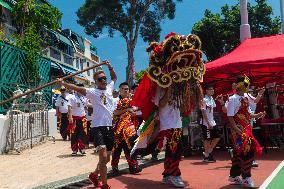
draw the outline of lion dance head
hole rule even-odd
[[[200,84],[203,80],[203,76],[205,72],[205,69],[202,58],[201,42],[198,36],[191,34],[187,36],[177,34],[172,32],[168,34],[165,38],[160,44],[156,42],[152,42],[148,48],[147,47],[147,52],[150,52],[149,65],[147,72],[150,79],[156,83],[159,87],[164,88],[170,91],[169,103],[172,103],[175,107],[179,108],[183,112],[188,112],[193,109],[202,98],[202,89]]]

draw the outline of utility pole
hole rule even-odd
[[[250,26],[248,22],[248,15],[247,4],[247,0],[240,0],[240,10],[241,18],[240,35],[240,41],[242,42],[247,39],[252,37],[251,36]]]
[[[284,33],[284,5],[283,0],[280,0],[280,7],[281,21],[281,29],[283,35]]]

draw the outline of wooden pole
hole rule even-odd
[[[0,106],[6,103],[22,97],[35,92],[40,90],[51,85],[55,84],[57,81],[55,80],[51,82],[50,82],[36,88],[19,95],[17,95],[1,102],[0,101]],[[79,74],[95,68],[100,66],[104,65],[104,63],[100,63],[102,64],[99,64],[86,68],[82,70],[69,75],[65,76],[60,79],[65,80],[69,78]]]

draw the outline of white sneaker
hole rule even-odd
[[[255,188],[255,185],[251,177],[248,177],[244,179],[243,178],[242,182],[244,186],[252,188]]]
[[[170,184],[171,183],[170,180],[170,176],[165,176],[167,177],[163,177],[162,182],[164,184]]]
[[[178,188],[184,188],[185,186],[185,185],[180,176],[170,176],[170,180],[169,178],[171,184]]]
[[[228,181],[232,182],[234,184],[239,185],[243,184],[242,180],[239,176],[233,177],[229,176]]]

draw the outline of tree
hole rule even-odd
[[[142,70],[138,72],[136,72],[135,77],[136,83],[139,84],[143,77],[146,71],[147,70]]]
[[[44,1],[42,2],[35,0],[18,0],[13,9],[13,17],[19,30],[19,34],[15,34],[15,45],[20,48],[24,50],[27,54],[26,60],[28,71],[28,76],[30,80],[34,81],[38,79],[37,68],[37,60],[41,57],[44,46],[45,39],[42,38],[44,32],[49,29],[56,30],[60,27],[60,22],[62,14],[58,9],[52,6]]]
[[[134,57],[134,52],[139,34],[145,42],[157,41],[160,37],[161,27],[160,22],[165,19],[174,19],[175,15],[176,2],[182,2],[182,0],[86,0],[85,4],[77,10],[78,23],[85,28],[86,33],[96,38],[106,29],[110,37],[112,37],[115,31],[119,32],[126,42],[128,56],[127,81],[131,84],[133,84],[133,70],[135,62]]]
[[[192,29],[192,33],[198,35],[203,43],[202,48],[207,57],[208,61],[214,60],[220,57],[229,52],[235,48],[240,44],[239,35],[240,26],[241,22],[240,17],[240,8],[238,4],[232,6],[226,5],[221,8],[221,13],[214,14],[209,10],[205,10],[204,17],[201,21],[195,23]],[[255,0],[257,5],[248,4],[249,23],[251,28],[252,37],[262,37],[280,33],[280,17],[272,17],[273,14],[272,7],[268,5],[266,0]]]

